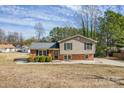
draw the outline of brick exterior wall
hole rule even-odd
[[[94,58],[94,54],[88,54],[88,58],[84,59],[86,58],[82,55],[84,54],[72,54],[71,56],[72,60],[93,60]],[[36,50],[31,50],[31,55],[33,59],[36,55]],[[53,51],[51,50],[49,51],[48,52],[48,56],[53,56]],[[64,55],[59,55],[59,60],[64,60]],[[124,53],[123,52],[123,54],[124,54]]]
[[[89,54],[88,56],[88,60],[93,60],[94,59],[94,55],[93,54]]]
[[[72,54],[71,56],[73,61],[74,60],[93,60],[94,58],[94,54],[88,54],[88,58],[85,59],[83,54]],[[64,55],[60,55],[59,58],[59,60],[64,60]]]
[[[83,60],[83,54],[72,54],[72,60]]]
[[[124,58],[124,49],[122,52],[121,50],[120,57],[123,58]]]
[[[121,50],[120,53],[113,53],[113,57],[115,57],[122,58],[123,60],[124,56],[124,51]]]
[[[32,59],[33,58],[36,56],[36,50],[31,50]]]
[[[59,60],[64,60],[64,55],[59,55]]]

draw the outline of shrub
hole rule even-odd
[[[37,56],[33,59],[31,56],[28,58],[29,62],[51,62],[52,61],[52,57],[46,56]]]
[[[52,61],[52,57],[47,56],[45,62],[51,62]]]
[[[89,56],[85,54],[84,57],[84,59],[87,59],[88,57]]]
[[[105,57],[106,55],[106,46],[102,46],[98,45],[97,44],[96,49],[95,57]]]
[[[35,62],[39,62],[39,56],[36,56],[34,59]]]
[[[34,60],[32,56],[29,56],[27,59],[28,62],[34,62]]]
[[[46,56],[39,56],[39,62],[45,62],[46,58]]]
[[[119,57],[119,53],[113,53],[113,57]]]

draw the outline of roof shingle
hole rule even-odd
[[[0,48],[14,48],[16,47],[11,44],[0,44]]]
[[[30,47],[30,49],[44,49],[55,48],[59,48],[59,44],[57,43],[32,43]]]

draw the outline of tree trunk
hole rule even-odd
[[[96,22],[97,24],[96,20],[96,16],[95,15],[94,24],[94,30],[93,39],[97,40],[96,39]]]
[[[82,19],[82,26],[83,36],[86,36],[85,27],[83,17]]]
[[[90,28],[91,32],[90,33],[90,37],[93,38],[93,30],[92,32],[93,28],[92,30],[93,27],[93,23],[92,22],[93,20],[91,16],[90,23]]]
[[[86,15],[86,22],[87,20],[86,24],[87,28],[86,36],[89,37],[89,32],[88,34],[89,30],[89,24],[88,20],[89,16],[88,18],[88,12]]]

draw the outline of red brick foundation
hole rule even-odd
[[[88,56],[88,60],[93,60],[94,59],[94,55],[93,54],[89,54]]]
[[[31,50],[31,54],[32,58],[35,58],[36,54],[36,50]]]
[[[74,60],[93,60],[94,58],[94,54],[88,54],[88,56],[89,57],[85,58],[84,54],[71,54],[71,59]],[[36,56],[36,50],[31,50],[32,59],[33,58]],[[63,54],[59,56],[59,60],[64,60],[64,54]],[[48,51],[48,56],[53,56],[53,51]]]
[[[88,58],[85,58],[83,54],[72,54],[71,57],[72,55],[72,60],[93,60],[94,58],[94,54],[88,54]],[[64,60],[64,55],[60,55],[59,58],[59,60]]]
[[[64,60],[64,55],[59,55],[59,60]]]
[[[72,54],[72,60],[83,60],[83,55],[81,54]]]

